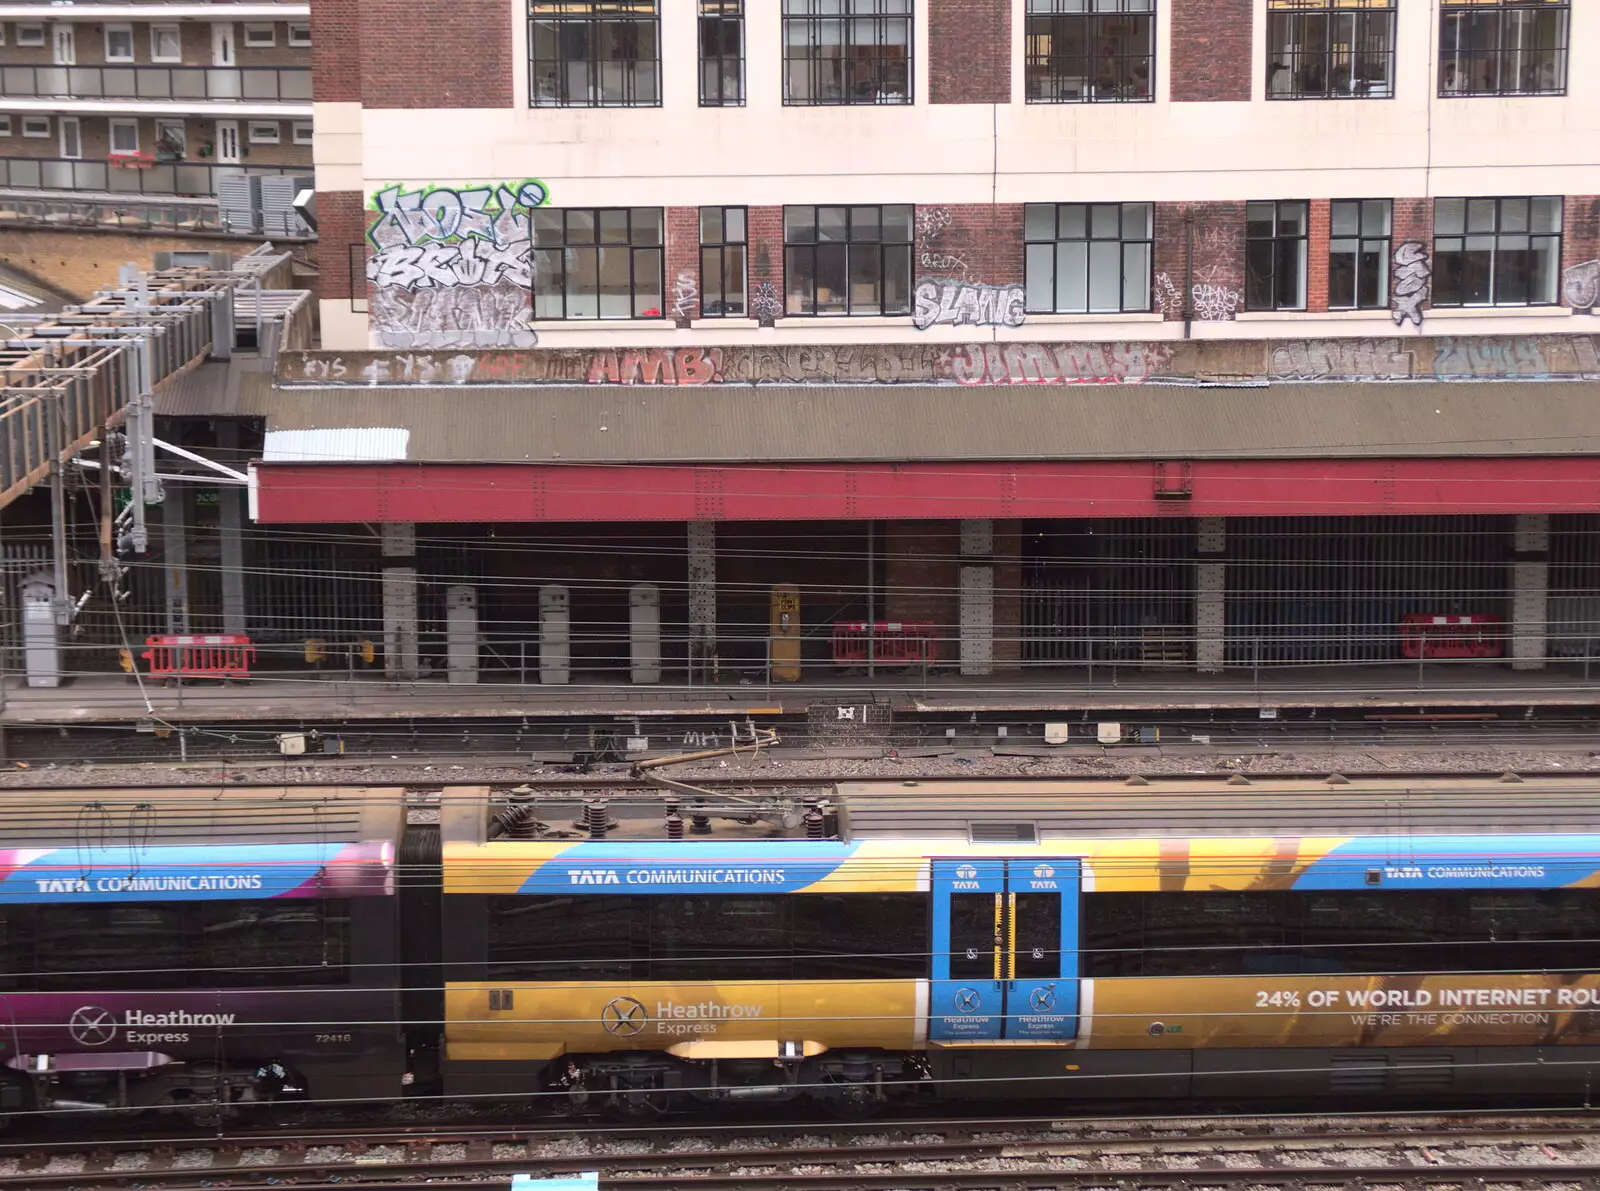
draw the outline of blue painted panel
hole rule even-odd
[[[1296,880],[1294,888],[1312,890],[1441,888],[1557,888],[1572,885],[1600,871],[1600,835],[1486,835],[1474,836],[1362,837],[1350,838],[1310,864]]]
[[[1001,896],[1005,888],[1005,864],[1004,860],[974,859],[970,860],[934,860],[931,864],[933,915],[932,945],[934,949],[927,1036],[933,1041],[982,1040],[999,1039],[1004,1012],[1003,982],[996,979],[950,979],[951,927],[950,897],[955,893]]]
[[[1078,859],[1008,861],[1008,884],[1010,893],[1046,894],[1060,898],[1059,968],[1055,978],[1021,978],[1007,981],[1004,1037],[1010,1039],[1043,1040],[1072,1040],[1078,1033],[1078,907],[1082,865]]]

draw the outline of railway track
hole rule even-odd
[[[1201,1191],[1208,1187],[1279,1191],[1364,1189],[1582,1191],[1600,1184],[1600,1120],[1591,1115],[1414,1117],[1204,1118],[1178,1121],[1033,1119],[895,1121],[856,1126],[827,1125],[597,1129],[337,1129],[168,1140],[156,1146],[128,1141],[0,1152],[0,1186],[34,1190],[215,1191],[261,1187],[386,1189],[429,1185],[504,1190],[517,1172],[543,1179],[597,1169],[604,1189],[779,1191],[783,1189],[881,1188],[894,1191],[1061,1188],[1076,1191]]]

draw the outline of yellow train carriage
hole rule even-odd
[[[704,1098],[820,1095],[860,1103],[902,1095],[1102,1097],[1336,1093],[1344,1085],[1429,1094],[1581,1086],[1599,1041],[1600,839],[1583,782],[1554,779],[1515,789],[1467,783],[1273,783],[1242,787],[1190,780],[1132,788],[1111,783],[847,784],[837,789],[830,839],[791,839],[779,824],[737,822],[702,838],[667,840],[649,807],[624,816],[603,838],[530,841],[494,838],[483,806],[447,811],[444,834],[445,1080],[455,1091],[554,1089],[581,1099],[601,1093],[626,1106],[657,1106],[676,1093]],[[1405,805],[1405,832],[1390,830],[1396,803]]]

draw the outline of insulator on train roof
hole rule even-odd
[[[806,838],[810,840],[823,840],[826,835],[826,821],[818,803],[814,800],[808,800],[806,812],[803,819]]]
[[[607,804],[604,799],[585,799],[583,803],[583,824],[592,839],[604,839],[611,825],[608,814]]]
[[[712,831],[711,819],[704,806],[694,806],[690,808],[691,814],[690,834],[701,836],[710,835]]]
[[[685,834],[685,824],[682,817],[675,808],[669,809],[665,817],[665,829],[667,839],[675,841],[683,839]]]

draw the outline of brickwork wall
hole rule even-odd
[[[293,144],[293,126],[297,121],[256,121],[240,120],[241,153],[244,163],[253,166],[298,166],[310,170],[312,162],[312,146]],[[43,138],[21,137],[21,115],[12,114],[13,137],[0,139],[0,156],[55,159],[61,157],[58,117],[50,116],[50,136]],[[110,149],[110,116],[79,116],[79,131],[82,159],[89,161],[106,159]],[[199,164],[214,164],[214,156],[201,156],[202,147],[215,145],[215,120],[190,118],[184,122],[186,152],[183,161]],[[138,124],[138,147],[143,152],[152,152],[157,148],[157,125],[175,122],[175,117],[117,117],[117,119],[136,119]],[[248,136],[250,123],[275,123],[279,129],[279,144],[251,143]]]
[[[1564,229],[1562,271],[1600,259],[1600,196],[1570,196],[1565,200],[1563,216]],[[1583,269],[1583,282],[1572,286],[1573,295],[1567,293],[1567,286],[1563,284],[1562,301],[1564,305],[1572,305],[1571,296],[1577,296],[1586,301],[1590,299],[1593,288],[1587,281],[1588,271]]]
[[[1024,207],[1020,204],[964,204],[918,207],[916,223],[916,277],[950,277],[995,284],[1022,282],[1024,261],[1023,230]]]
[[[942,0],[929,6],[929,56],[930,102],[936,104],[983,103],[1009,103],[1010,96],[1012,40],[1010,0]]]
[[[1331,200],[1312,200],[1309,204],[1307,302],[1307,312],[1326,312],[1328,308],[1330,235],[1331,229]]]
[[[671,207],[666,210],[665,281],[665,313],[683,325],[700,314],[699,291],[701,282],[698,257],[699,207]]]
[[[120,230],[32,228],[8,226],[0,237],[0,262],[84,301],[98,289],[116,286],[119,266],[130,262],[146,270],[153,269],[155,253],[163,251],[227,250],[239,257],[262,242],[261,238],[226,235],[188,235],[154,234]],[[306,249],[297,246],[296,253],[303,255]]]
[[[319,264],[317,295],[320,299],[349,301],[351,295],[351,261],[354,256],[358,262],[365,259],[365,235],[368,224],[363,195],[357,191],[318,192]],[[362,279],[358,276],[357,281],[364,291]],[[361,248],[362,252],[352,252],[353,247]]]
[[[884,527],[884,575],[885,583],[884,616],[890,620],[925,620],[933,622],[940,640],[939,653],[943,662],[959,660],[959,523],[955,521],[888,521]]]
[[[1194,214],[1192,287],[1202,287],[1202,294],[1219,293],[1239,295],[1235,310],[1243,308],[1245,202],[1214,202],[1187,204],[1156,204],[1155,213],[1154,305],[1170,320],[1182,319],[1186,303],[1194,304],[1196,320],[1203,317],[1202,309],[1215,310],[1213,303],[1197,301],[1185,292],[1188,275],[1186,215]]]
[[[1396,248],[1409,241],[1414,241],[1423,245],[1426,250],[1429,262],[1433,263],[1432,218],[1432,199],[1418,198],[1395,198],[1392,204],[1393,217],[1391,245]],[[1393,294],[1393,264],[1391,251],[1391,298]],[[1406,322],[1405,330],[1412,330],[1412,324]],[[1428,309],[1431,303],[1423,303],[1423,309]]]
[[[1251,98],[1252,66],[1252,0],[1171,0],[1171,96],[1174,101],[1247,101]]]
[[[747,227],[749,260],[748,269],[751,312],[753,316],[761,316],[763,300],[776,301],[780,318],[784,303],[783,215],[781,206],[750,207],[747,212]]]
[[[312,36],[311,58],[315,79],[314,94],[319,102],[359,102],[361,98],[361,73],[366,60],[362,54],[360,8],[358,0],[318,0],[311,8]]]
[[[359,4],[360,34],[361,101],[369,108],[507,108],[512,106],[512,0],[460,0],[451,7],[449,20],[434,24],[419,38],[414,7],[405,0],[368,0]],[[314,30],[314,41],[323,40]]]
[[[159,19],[122,22],[74,22],[73,57],[77,66],[213,66],[212,22]],[[311,48],[288,45],[288,22],[247,22],[253,26],[272,24],[274,44],[270,47],[245,46],[245,22],[237,20],[234,24],[235,65],[242,67],[311,67]],[[11,65],[49,66],[54,60],[48,25],[44,47],[23,47],[15,44],[14,23],[7,32],[8,41],[0,50],[0,60]],[[179,28],[181,62],[157,61],[153,55],[152,25],[176,24]],[[133,61],[106,59],[106,25],[129,25],[132,30]]]

